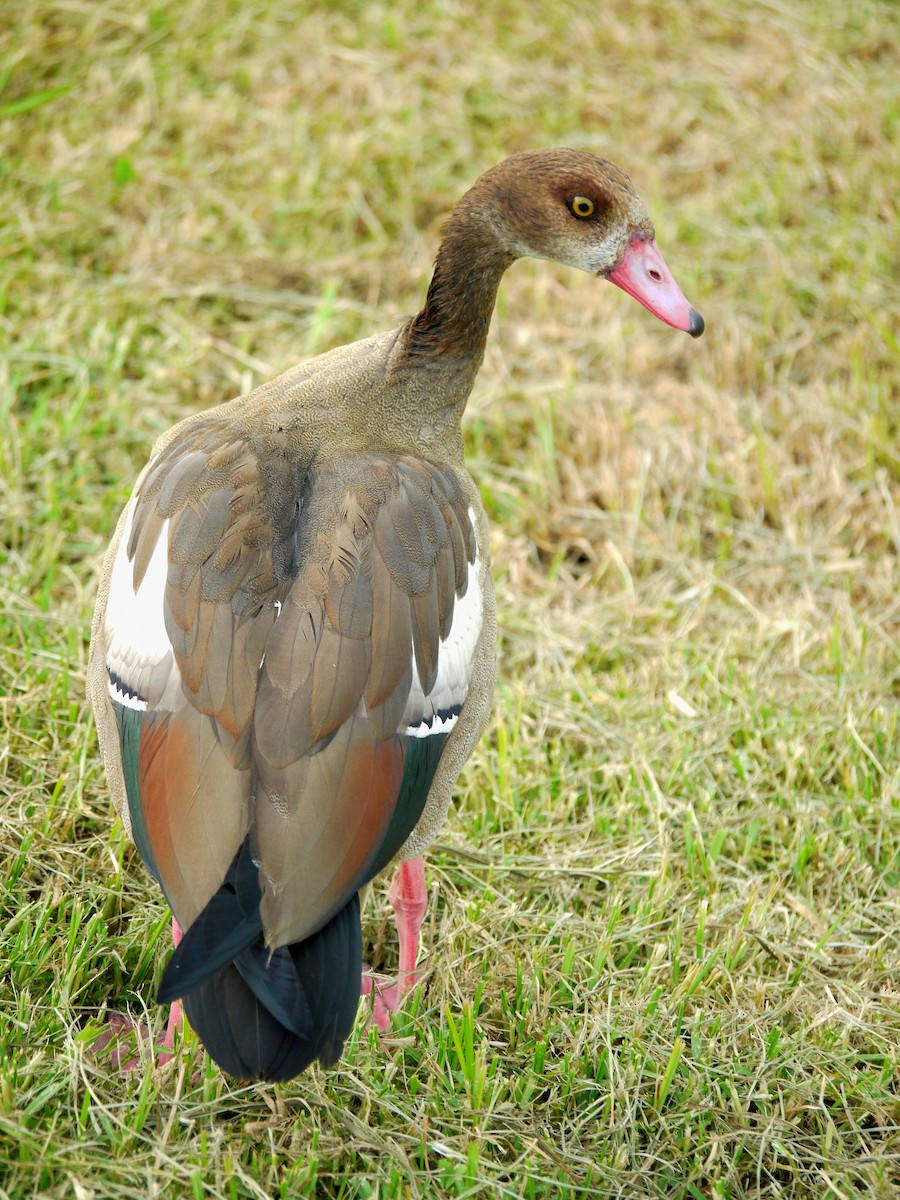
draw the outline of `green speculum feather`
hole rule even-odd
[[[139,781],[139,760],[140,738],[142,723],[147,718],[143,712],[112,701],[118,727],[122,766],[134,841],[142,860],[161,886],[161,882],[144,824],[141,805]]]
[[[368,880],[373,878],[390,863],[414,829],[423,811],[428,793],[449,732],[443,733],[433,733],[423,738],[409,738],[401,784],[395,808],[383,842],[367,875]]]

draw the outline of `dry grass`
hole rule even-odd
[[[158,6],[11,0],[0,33],[0,440],[3,928],[0,938],[0,1198],[549,1196],[879,1198],[900,1195],[900,788],[898,551],[900,547],[897,266],[898,12],[892,3],[543,2],[239,3],[180,0]],[[87,1052],[106,1003],[151,1004],[166,929],[161,901],[111,818],[82,686],[97,560],[153,436],[186,412],[214,403],[321,349],[389,326],[420,301],[441,218],[479,171],[516,148],[580,144],[622,162],[656,215],[660,245],[709,327],[699,344],[664,328],[612,289],[545,264],[519,264],[507,279],[467,427],[472,465],[493,520],[503,636],[496,721],[460,784],[458,805],[432,858],[428,983],[386,1044],[359,1030],[340,1068],[281,1087],[233,1087],[185,1041],[171,1070],[121,1077]],[[368,912],[374,954],[393,962],[383,895]]]

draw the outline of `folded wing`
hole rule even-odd
[[[482,617],[474,530],[452,471],[411,457],[362,455],[333,464],[299,464],[288,454],[240,440],[225,443],[203,426],[154,460],[133,500],[113,566],[103,623],[108,688],[135,842],[186,933],[164,976],[161,999],[189,992],[188,1013],[203,1038],[204,1011],[219,1010],[205,1037],[228,1069],[273,1078],[285,1061],[296,1074],[298,1057],[336,1057],[356,1010],[346,994],[359,957],[358,919],[345,916],[360,887],[391,861],[420,820],[439,758],[464,704]],[[256,1039],[276,1047],[261,1066],[237,1037],[253,1004],[261,1008]],[[328,982],[331,951],[341,959]],[[307,1039],[299,1052],[290,1038]]]

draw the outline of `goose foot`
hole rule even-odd
[[[395,872],[389,889],[389,898],[394,911],[399,943],[399,972],[396,980],[375,973],[368,967],[364,968],[361,980],[361,996],[372,996],[369,1019],[384,1033],[390,1030],[392,1014],[398,1010],[404,997],[418,982],[420,975],[415,969],[419,946],[419,936],[427,905],[427,895],[423,857],[419,857],[400,863]]]
[[[364,965],[361,977],[361,997],[371,997],[368,1007],[367,1023],[374,1024],[382,1034],[390,1032],[392,1015],[398,1010],[400,1002],[399,983],[387,976],[376,973],[369,967]]]
[[[152,1030],[148,1024],[135,1021],[123,1013],[111,1012],[107,1019],[107,1029],[90,1045],[91,1053],[96,1056],[106,1050],[112,1043],[116,1043],[110,1056],[111,1067],[128,1073],[142,1062],[139,1056],[126,1057],[134,1044],[152,1046],[159,1051],[157,1061],[160,1067],[171,1061],[176,1029],[180,1026],[182,1018],[181,1004],[177,1001],[171,1005],[165,1034],[160,1041],[154,1042]],[[134,1042],[130,1042],[133,1034]]]
[[[134,1021],[129,1017],[119,1012],[113,1012],[107,1018],[107,1029],[90,1045],[91,1053],[97,1055],[103,1052],[115,1041],[110,1060],[113,1067],[124,1072],[131,1071],[140,1064],[140,1056],[125,1057],[131,1048],[130,1041],[132,1034],[136,1043],[154,1047],[152,1031],[146,1023]],[[180,1027],[182,1020],[182,1006],[177,1000],[170,1007],[166,1031],[162,1039],[155,1045],[159,1052],[157,1062],[160,1067],[171,1061],[176,1029]],[[172,933],[174,945],[178,946],[182,937],[182,932],[173,916]]]

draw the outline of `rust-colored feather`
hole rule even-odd
[[[261,910],[268,944],[272,949],[309,936],[346,902],[347,897],[360,886],[387,829],[402,779],[403,755],[398,741],[373,742],[365,719],[356,716],[346,723],[323,750],[280,771],[259,762],[255,816],[257,841],[265,886]]]
[[[141,729],[138,759],[139,792],[144,825],[166,895],[180,924],[187,928],[217,889],[249,827],[250,770],[236,770],[221,745],[209,719],[186,704],[175,714],[146,718]]]

